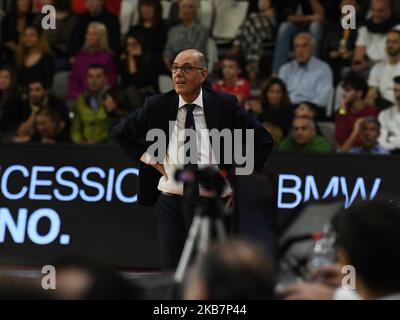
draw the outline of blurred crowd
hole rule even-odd
[[[400,2],[387,0],[340,0],[326,1],[312,0],[260,1],[216,0],[127,0],[119,1],[97,0],[17,0],[2,1],[0,67],[0,143],[63,143],[96,144],[108,143],[109,129],[142,106],[147,96],[172,89],[169,68],[176,54],[186,48],[195,48],[205,53],[208,59],[210,74],[207,84],[215,90],[235,94],[242,107],[250,111],[274,135],[276,150],[295,152],[331,152],[381,154],[397,154],[400,147]],[[56,29],[43,29],[42,21],[45,15],[39,12],[43,5],[53,5],[56,10]],[[342,29],[341,19],[345,16],[341,8],[349,4],[356,9],[354,19],[356,29]],[[232,21],[232,11],[241,22]],[[235,34],[223,36],[227,29]]]
[[[48,286],[52,281],[45,276],[24,278],[0,275],[0,299],[72,300],[149,299],[221,300],[400,300],[400,250],[397,244],[400,240],[400,206],[388,201],[374,200],[355,204],[347,210],[339,211],[331,221],[335,231],[334,260],[316,268],[308,268],[302,277],[293,277],[290,281],[279,276],[282,272],[279,259],[261,244],[233,237],[227,241],[213,243],[206,253],[197,257],[190,266],[182,283],[178,286],[174,286],[172,280],[159,282],[159,288],[141,283],[111,269],[96,263],[73,259],[65,259],[54,264],[55,270],[52,290],[44,290],[43,283]]]

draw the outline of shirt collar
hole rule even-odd
[[[297,59],[295,61],[297,65],[297,67],[301,68],[301,67],[305,69],[309,69],[309,66],[313,63],[314,63],[315,58],[313,55],[306,64],[301,65]]]
[[[203,108],[203,92],[201,88],[199,96],[191,103],[186,102],[182,97],[183,96],[179,95],[179,107],[177,108],[182,108],[184,106],[188,104],[193,104],[199,107]]]

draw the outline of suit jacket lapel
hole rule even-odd
[[[203,101],[205,118],[208,130],[217,129],[218,129],[219,117],[219,110],[220,106],[218,102],[209,90],[205,89],[203,89]]]
[[[169,124],[172,120],[174,123],[177,119],[177,115],[179,103],[179,97],[174,90],[169,97],[168,95],[168,100],[166,104],[167,110],[166,118],[165,121],[162,121],[165,127],[163,128],[164,132],[168,133],[167,136],[167,146],[168,146],[171,132],[170,132],[169,128]]]

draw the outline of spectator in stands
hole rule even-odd
[[[32,79],[40,79],[47,87],[51,87],[55,70],[55,62],[48,45],[47,41],[41,31],[41,29],[32,25],[26,27],[21,38],[16,51],[16,59],[18,67],[18,78],[20,87],[25,88]]]
[[[218,92],[224,92],[229,93],[235,95],[241,105],[243,106],[245,101],[249,98],[250,94],[250,82],[246,78],[242,76],[242,70],[240,61],[238,57],[232,56],[225,56],[222,61],[222,74],[223,78],[216,81],[213,85],[213,89]]]
[[[70,51],[68,46],[71,40],[74,35],[73,32],[77,19],[76,15],[72,13],[71,8],[70,0],[47,0],[45,1],[41,0],[42,5],[53,5],[56,11],[56,29],[49,29],[43,30],[44,35],[45,35],[56,60],[56,71],[68,70],[70,66],[69,63],[69,55]],[[43,15],[39,14],[35,19],[35,23],[39,28],[41,26]]]
[[[109,85],[112,86],[116,84],[117,78],[116,57],[110,50],[108,46],[107,33],[106,27],[104,24],[96,22],[91,22],[87,28],[85,44],[81,52],[75,56],[73,65],[69,80],[68,93],[70,99],[74,100],[84,92],[87,88],[87,71],[90,65],[95,64],[100,64],[104,66],[107,71]]]
[[[62,132],[60,132],[63,136],[67,136],[70,132],[71,124],[68,107],[63,101],[49,94],[49,89],[43,81],[32,79],[28,86],[29,92],[28,98],[23,107],[22,114],[24,118],[24,122],[18,127],[17,136],[14,140],[16,142],[25,142],[29,141],[34,133],[34,126],[36,117],[39,111],[43,109],[50,109],[58,114],[63,123],[64,123]]]
[[[317,135],[323,135],[317,122],[318,121],[317,106],[310,102],[305,101],[303,102],[302,102],[298,105],[297,106],[294,111],[294,116],[297,117],[303,117],[308,118],[313,121],[314,121]]]
[[[341,152],[346,152],[353,147],[357,147],[363,144],[359,135],[361,123],[365,117],[377,117],[379,111],[376,107],[367,105],[364,101],[368,88],[367,83],[360,77],[354,75],[350,75],[345,80],[343,84],[344,93],[340,108],[335,118],[336,135],[336,139],[340,146]]]
[[[145,101],[140,101],[140,105],[132,106],[132,103],[136,103],[136,101],[132,101],[129,96],[127,91],[123,88],[118,87],[114,87],[106,91],[104,101],[104,105],[108,115],[110,123],[110,129],[117,124],[127,117],[129,113],[136,109],[141,107]]]
[[[205,54],[207,54],[208,30],[198,22],[198,4],[196,0],[181,0],[179,3],[179,14],[181,21],[181,23],[171,28],[168,33],[167,40],[164,52],[164,62],[168,69],[176,55],[181,51],[189,48],[196,49]]]
[[[316,130],[314,121],[304,117],[294,118],[292,128],[292,135],[284,139],[281,143],[279,147],[280,151],[304,152],[327,153],[331,152],[331,147],[329,143],[325,138],[321,136],[316,134]]]
[[[20,124],[24,119],[22,110],[22,103],[20,95],[18,91],[17,80],[15,72],[11,66],[0,67],[0,141],[6,142],[10,141],[10,140]]]
[[[10,63],[15,62],[15,52],[21,36],[27,26],[33,24],[34,15],[32,11],[32,0],[16,0],[11,2],[11,6],[10,11],[7,12],[1,21],[1,41],[4,45],[6,62]]]
[[[71,134],[72,140],[76,143],[81,143],[92,144],[105,142],[108,136],[109,122],[104,104],[104,93],[108,90],[107,81],[107,70],[103,65],[95,64],[90,66],[87,72],[87,91],[79,97],[76,102],[74,116],[72,122],[72,127]]]
[[[262,0],[261,5],[261,9],[259,13],[251,13],[241,27],[233,43],[233,47],[230,53],[236,55],[240,53],[245,57],[246,65],[246,70],[251,81],[255,80],[259,71],[261,58],[265,48],[271,48],[274,44],[277,23],[275,11],[271,4],[271,0]]]
[[[152,50],[156,55],[161,57],[163,54],[167,36],[168,29],[163,21],[162,16],[162,8],[160,0],[139,0],[138,6],[139,16],[139,24],[132,27],[129,33],[134,34],[138,34],[147,40]]]
[[[255,300],[274,299],[274,281],[273,267],[263,250],[253,244],[238,240],[231,240],[214,245],[200,262],[195,265],[190,272],[184,287],[184,299],[189,300]]]
[[[168,25],[170,28],[179,24],[180,22],[181,24],[181,20],[179,12],[179,8],[180,2],[183,0],[174,0],[170,1],[172,2],[170,7],[168,21]]]
[[[133,86],[141,90],[145,96],[152,95],[158,92],[158,77],[163,71],[163,65],[161,57],[157,57],[151,49],[148,42],[141,34],[129,33],[126,38],[125,44],[124,53],[120,63],[120,67],[121,83],[123,87]]]
[[[368,81],[369,87],[366,103],[370,105],[375,105],[383,109],[390,106],[395,102],[394,93],[394,84],[393,80],[396,76],[400,76],[400,31],[396,30],[392,30],[387,34],[386,45],[386,50],[388,58],[374,65],[370,73]]]
[[[120,51],[120,24],[118,18],[107,10],[104,5],[104,0],[85,0],[86,4],[87,12],[79,16],[78,17],[73,33],[73,36],[71,40],[70,50],[71,56],[76,55],[81,49],[85,42],[85,35],[83,30],[87,30],[89,25],[93,22],[98,22],[104,24],[108,33],[107,42],[108,46],[114,53],[118,54]]]
[[[319,300],[323,299],[346,300],[356,300],[360,299],[371,300],[400,300],[400,284],[398,271],[400,267],[400,251],[398,246],[387,244],[400,242],[400,211],[397,205],[386,200],[376,200],[372,201],[366,201],[353,205],[340,213],[337,219],[336,236],[336,243],[339,263],[337,265],[327,266],[318,271],[312,278],[319,279],[318,283],[304,283],[291,285],[283,293],[284,298],[292,300]],[[356,269],[355,275],[356,290],[345,290],[341,288],[343,278],[348,275],[342,272],[342,267],[351,265]],[[339,291],[346,292],[345,296],[339,295]],[[386,261],[391,263],[382,263]]]
[[[379,114],[379,120],[381,127],[381,134],[379,139],[379,143],[386,149],[390,151],[394,154],[400,154],[400,76],[397,76],[394,80],[394,84],[395,104],[390,108],[383,111]]]
[[[328,60],[334,74],[334,82],[335,86],[339,83],[342,78],[342,70],[346,68],[349,70],[353,56],[357,37],[357,27],[361,22],[362,18],[359,13],[360,11],[360,6],[357,0],[340,0],[339,10],[340,14],[338,19],[343,18],[342,8],[349,5],[354,7],[356,10],[356,29],[343,29],[342,25],[335,18],[329,25],[330,30],[328,31],[327,40]]]
[[[59,113],[54,110],[50,108],[42,108],[36,113],[35,120],[35,132],[31,138],[30,142],[45,144],[66,143],[71,143],[72,141],[69,132],[65,130],[66,123],[62,119]]]
[[[278,74],[281,67],[286,61],[288,56],[293,39],[300,31],[308,31],[314,39],[315,43],[315,49],[317,54],[320,54],[323,38],[323,31],[324,9],[318,0],[289,0],[284,3],[286,20],[279,27],[277,38],[272,70],[273,74]]]
[[[307,33],[299,33],[294,40],[294,48],[296,59],[282,66],[279,72],[279,76],[285,83],[289,93],[291,103],[295,105],[303,101],[309,101],[318,106],[318,113],[320,118],[326,115],[326,109],[328,106],[332,92],[333,84],[333,76],[330,67],[324,62],[313,56],[315,45],[313,38]]]
[[[353,71],[358,72],[363,71],[366,75],[371,66],[380,61],[386,59],[385,45],[386,43],[386,35],[391,29],[400,27],[398,18],[394,14],[391,9],[391,0],[371,0],[371,18],[366,21],[365,25],[358,30],[358,37],[356,42],[356,46],[353,58]],[[366,56],[369,60],[369,63],[365,61]]]
[[[366,117],[361,123],[359,127],[360,131],[359,133],[361,141],[362,141],[362,145],[358,147],[354,147],[350,149],[350,153],[365,154],[378,154],[387,155],[391,153],[379,145],[378,139],[380,134],[380,125],[378,120],[374,117]]]
[[[273,78],[268,79],[262,90],[260,99],[262,110],[260,115],[258,115],[258,120],[263,123],[267,123],[267,127],[276,126],[281,132],[282,137],[286,137],[292,127],[293,111],[285,84],[281,79],[273,77]]]

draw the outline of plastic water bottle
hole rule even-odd
[[[309,276],[321,267],[335,263],[336,259],[336,252],[334,248],[335,239],[335,235],[330,224],[323,225],[323,231],[319,233],[315,234],[314,239],[315,243],[307,265],[307,270]],[[317,282],[323,279],[316,279]]]

